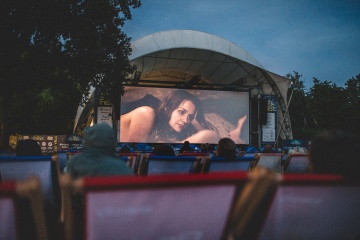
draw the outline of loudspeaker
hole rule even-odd
[[[259,99],[259,121],[261,125],[265,125],[267,124],[268,102],[266,98],[262,95],[261,96]]]

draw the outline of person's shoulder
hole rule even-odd
[[[154,118],[156,114],[156,113],[155,109],[149,106],[141,106],[133,110],[130,114],[132,117],[141,118],[145,121],[151,118]]]
[[[149,106],[142,106],[140,107],[139,107],[133,110],[134,111],[138,113],[144,113],[146,114],[151,113],[155,113],[155,109]]]

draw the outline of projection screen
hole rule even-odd
[[[216,144],[220,138],[229,137],[233,139],[236,144],[249,144],[249,92],[193,89],[158,88],[146,87],[125,87],[125,94],[121,97],[120,112],[120,142],[157,143],[165,142],[168,143],[183,143],[186,139],[193,143],[203,143]]]

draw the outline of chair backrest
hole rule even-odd
[[[83,208],[85,212],[81,215],[84,220],[78,219],[71,219],[76,222],[83,222],[84,239],[113,239],[121,236],[121,239],[198,239],[217,240],[222,238],[226,231],[229,218],[232,213],[232,206],[247,181],[247,174],[243,172],[233,172],[229,173],[186,174],[151,175],[153,176],[85,178],[73,182],[73,190],[82,193]],[[77,236],[76,231],[82,229],[74,229],[74,224],[65,223],[66,240],[70,240]],[[75,216],[70,211],[65,211],[67,216]],[[67,217],[65,219],[72,220]]]
[[[360,235],[360,184],[351,184],[344,181],[340,176],[330,175],[322,175],[284,174],[283,179],[276,191],[268,207],[266,216],[264,220],[263,226],[259,232],[259,239],[359,239]]]
[[[142,166],[143,171],[140,175],[144,175],[161,174],[170,173],[185,174],[189,173],[194,172],[197,167],[200,163],[203,158],[202,156],[154,156],[156,155],[149,156],[145,155],[142,160],[143,168]]]
[[[39,179],[41,184],[41,188],[44,198],[46,206],[58,204],[60,192],[58,178],[59,171],[58,166],[59,168],[58,162],[56,162],[56,158],[52,158],[52,156],[30,156],[22,157],[0,157],[0,169],[1,177],[3,182],[12,181],[22,181],[32,176],[37,176]]]
[[[274,172],[275,173],[282,173],[282,154],[280,153],[258,153],[259,157],[256,166],[262,167],[270,170]]]
[[[284,168],[283,169],[285,173],[304,173],[308,172],[308,167],[310,162],[309,155],[307,154],[290,154],[286,159],[284,164]]]
[[[256,158],[252,157],[239,157],[235,159],[237,160],[226,160],[225,158],[221,157],[207,157],[204,162],[202,170],[203,173],[209,172],[224,171],[249,171],[251,165],[253,160]]]
[[[123,160],[127,165],[127,166],[133,170],[134,174],[137,174],[138,170],[138,167],[140,159],[140,154],[138,153],[134,153],[130,154],[123,154],[125,155],[119,154],[121,160]]]
[[[82,152],[82,149],[68,149],[67,154],[67,160],[71,158],[73,156],[77,154]]]
[[[190,151],[192,152],[188,151],[184,151],[181,155],[182,156],[208,156],[212,153],[206,152],[196,152]]]
[[[16,186],[15,182],[9,182],[5,183],[0,183],[0,235],[0,239],[3,239],[16,240],[16,233],[17,231],[16,226],[16,212],[15,207],[16,198],[15,200],[16,194]]]
[[[0,239],[8,240],[31,239],[45,240],[48,239],[47,228],[45,221],[45,217],[39,179],[37,178],[30,178],[24,181],[12,181],[0,183]]]
[[[246,151],[243,155],[243,157],[253,157],[251,158],[255,157],[255,154],[257,153],[246,153]]]
[[[67,151],[65,150],[58,150],[57,153],[59,161],[59,163],[60,171],[63,172],[65,167],[66,167],[68,157],[67,159]]]

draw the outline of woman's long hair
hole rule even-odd
[[[205,120],[204,112],[200,100],[194,95],[185,90],[175,90],[166,96],[162,102],[157,110],[157,117],[155,131],[156,131],[155,136],[156,140],[168,142],[175,142],[180,141],[193,134],[197,132],[194,126],[190,123],[179,133],[175,131],[169,126],[169,122],[171,117],[172,112],[185,100],[190,101],[195,105],[196,111],[196,119],[205,129],[209,129],[216,130],[210,123]]]

